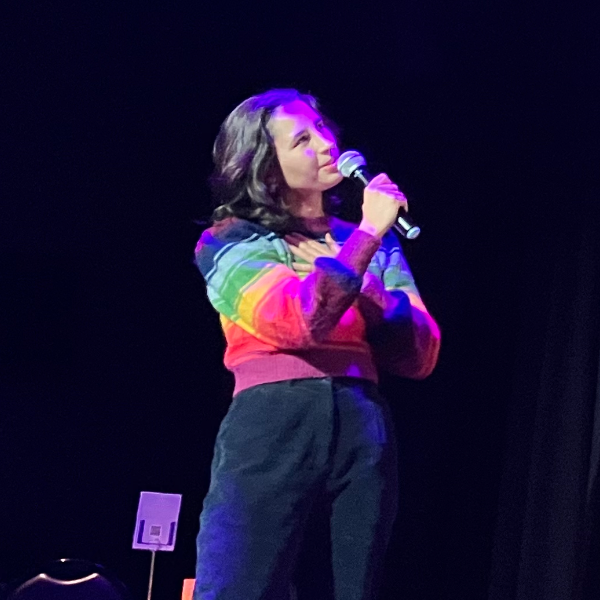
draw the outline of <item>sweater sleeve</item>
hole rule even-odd
[[[367,324],[369,339],[380,367],[392,374],[414,379],[422,379],[431,374],[437,362],[440,345],[440,329],[427,310],[421,298],[401,248],[393,234],[389,234],[385,240],[385,261],[382,278],[369,271],[365,274],[358,302],[359,308]]]
[[[336,259],[324,257],[315,260],[315,271],[301,281],[276,246],[282,243],[276,235],[255,224],[240,220],[204,231],[196,249],[196,262],[206,281],[209,300],[217,311],[257,338],[277,348],[292,350],[309,348],[325,339],[360,293],[363,274],[379,246],[379,240],[359,230],[352,235]]]

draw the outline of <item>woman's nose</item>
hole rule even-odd
[[[318,138],[319,140],[319,149],[324,152],[329,151],[336,146],[336,142],[332,135],[330,135],[327,133],[319,132]]]

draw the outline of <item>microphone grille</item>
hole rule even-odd
[[[338,159],[337,164],[338,171],[345,177],[351,177],[355,170],[360,167],[366,165],[366,161],[360,152],[353,150],[348,150],[341,155]]]

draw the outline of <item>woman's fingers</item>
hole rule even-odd
[[[396,221],[399,209],[408,210],[408,204],[405,196],[394,182],[385,174],[381,173],[372,179],[366,187],[363,193],[363,203],[362,208],[363,218],[360,227],[373,235],[381,237],[391,228]]]
[[[325,236],[325,240],[327,245],[331,251],[335,253],[336,257],[340,250],[340,247],[335,241],[329,232]]]
[[[314,265],[309,263],[302,263],[294,262],[292,263],[293,269],[297,272],[312,272],[314,269]]]
[[[402,191],[398,187],[395,183],[391,181],[387,175],[382,173],[372,180],[372,182],[377,180],[376,184],[373,186],[373,190],[377,192],[382,193],[394,199],[406,211],[408,211],[408,202],[406,197]]]
[[[290,245],[290,250],[294,256],[298,257],[310,262],[312,257],[310,253],[306,251],[306,249],[298,246]]]

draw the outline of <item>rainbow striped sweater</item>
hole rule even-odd
[[[390,233],[380,240],[339,219],[327,218],[304,220],[304,233],[321,240],[328,230],[342,248],[336,258],[323,257],[316,259],[314,270],[309,274],[294,271],[293,262],[298,262],[281,236],[258,224],[240,219],[229,219],[219,222],[203,233],[196,248],[196,263],[206,281],[208,298],[219,314],[227,344],[224,363],[235,375],[235,393],[254,385],[290,379],[330,376],[358,377],[377,382],[379,368],[408,378],[421,379],[429,375],[437,362],[440,342],[440,330],[425,308],[395,235]]]

